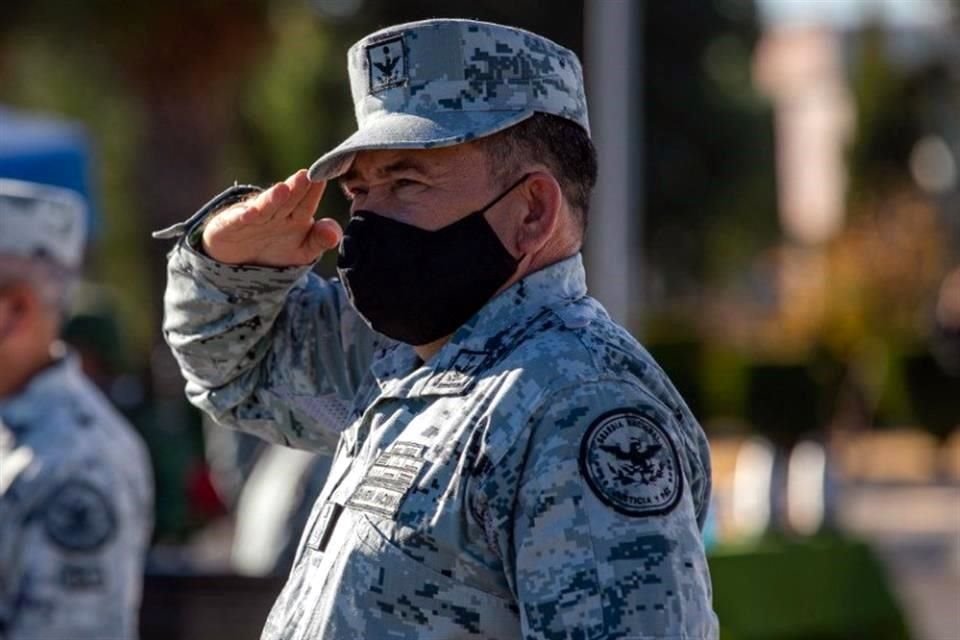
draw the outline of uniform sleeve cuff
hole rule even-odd
[[[240,185],[236,184],[217,195],[186,220],[157,231],[151,234],[154,239],[172,239],[179,238],[185,235],[191,235],[194,230],[201,228],[208,217],[229,206],[246,199],[252,195],[259,193],[264,189],[254,185]]]
[[[170,256],[170,269],[184,271],[225,294],[228,302],[237,301],[289,289],[313,268],[313,264],[285,267],[273,267],[249,265],[235,265],[221,263],[201,253],[191,246],[187,239],[183,238],[174,249]]]

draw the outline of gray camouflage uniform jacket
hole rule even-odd
[[[21,394],[0,403],[0,640],[128,640],[136,637],[144,558],[152,526],[152,479],[146,449],[137,435],[81,371],[75,358],[66,358],[36,375]]]
[[[164,332],[185,374],[189,399],[219,422],[285,445],[336,454],[332,470],[306,527],[292,572],[265,625],[263,639],[412,639],[717,638],[717,621],[711,607],[711,586],[700,531],[710,499],[709,451],[702,430],[658,365],[587,293],[579,255],[534,273],[490,301],[428,363],[421,362],[411,347],[390,342],[370,330],[350,306],[340,285],[302,269],[218,265],[181,240],[169,256]]]

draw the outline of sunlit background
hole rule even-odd
[[[157,515],[142,617],[144,638],[254,638],[287,568],[310,501],[322,483],[327,461],[211,429],[184,401],[180,375],[159,333],[166,243],[150,240],[149,231],[177,223],[233,181],[266,185],[310,164],[354,129],[344,57],[349,44],[380,26],[428,17],[477,17],[535,30],[577,51],[584,60],[592,122],[602,166],[585,253],[592,292],[658,357],[704,425],[713,442],[715,498],[707,535],[723,639],[878,638],[960,640],[960,13],[952,0],[511,0],[207,0],[200,2],[6,0],[0,8],[0,175],[70,186],[89,197],[94,234],[88,257],[88,279],[66,332],[91,374],[146,438],[156,467]],[[347,205],[332,189],[320,212],[344,221]],[[332,274],[329,257],[317,269]]]

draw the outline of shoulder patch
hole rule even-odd
[[[53,543],[68,551],[90,552],[98,549],[115,535],[117,520],[113,505],[105,494],[89,482],[73,480],[61,485],[54,493],[44,507],[42,515],[45,531]]]
[[[665,430],[648,417],[633,409],[624,408],[605,413],[595,420],[586,431],[581,444],[580,457],[581,472],[592,490],[600,500],[620,513],[630,516],[662,515],[671,512],[679,502],[683,489],[683,476],[675,447]]]

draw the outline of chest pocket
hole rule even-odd
[[[344,486],[335,486],[330,497],[318,501],[308,524],[303,545],[314,552],[325,552],[334,530],[337,526],[345,509],[368,515],[378,520],[389,522],[394,520],[407,495],[415,487],[422,469],[429,463],[424,455],[427,446],[406,442],[396,442],[383,453],[379,455],[357,483],[347,481]],[[351,459],[346,464],[357,464],[357,459]],[[330,481],[339,484],[335,475]]]
[[[394,519],[408,494],[416,485],[423,469],[429,463],[426,458],[427,446],[413,442],[396,442],[383,453],[377,457],[345,504],[355,510],[369,512],[387,519]]]
[[[427,637],[422,629],[429,628],[431,638],[458,638],[474,640],[491,640],[519,637],[519,612],[508,592],[500,595],[473,587],[458,579],[448,566],[438,569],[424,559],[432,553],[429,549],[413,550],[396,546],[374,521],[365,514],[358,514],[352,535],[356,542],[355,551],[345,567],[345,581],[352,585],[351,594],[358,611],[376,611],[384,628],[406,638],[415,626],[417,637]]]
[[[388,446],[371,463],[345,502],[347,508],[365,513],[373,520],[396,542],[414,535],[456,540],[459,534],[454,529],[462,519],[461,506],[464,481],[470,470],[471,445],[483,402],[469,397],[438,397],[412,419]]]

